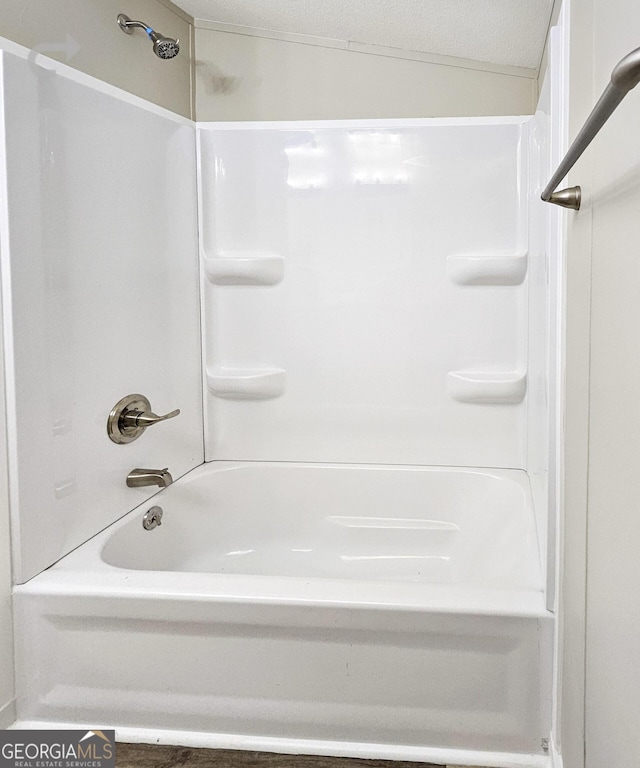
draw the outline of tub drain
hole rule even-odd
[[[151,530],[162,524],[161,523],[163,512],[162,507],[154,506],[147,511],[143,517],[142,524],[145,530]]]

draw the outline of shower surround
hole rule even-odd
[[[547,766],[551,724],[555,534],[550,449],[555,437],[553,325],[559,291],[547,244],[546,215],[535,193],[549,163],[546,117],[197,125],[60,65],[44,70],[15,45],[2,51],[2,158],[4,180],[2,270],[7,357],[19,721],[20,727],[115,727],[122,740],[528,768]],[[106,420],[114,403],[139,391],[161,412],[181,408],[181,414],[123,446],[107,439]],[[176,482],[165,490],[125,487],[128,471],[167,465]],[[163,507],[162,526],[145,531],[141,520],[151,506]]]

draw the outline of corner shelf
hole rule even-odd
[[[519,285],[523,282],[527,269],[528,254],[524,253],[513,255],[483,255],[479,254],[451,255],[447,257],[447,275],[452,282],[459,285],[472,286],[512,286]]]
[[[242,254],[233,256],[217,256],[213,258],[204,258],[204,267],[207,278],[213,284],[223,286],[270,286],[278,284],[283,279],[284,271],[284,258],[278,255],[270,254]]]
[[[217,368],[207,371],[207,382],[209,391],[217,397],[225,399],[240,400],[263,400],[276,398],[284,394],[286,373],[283,369],[243,369]]]
[[[450,397],[458,402],[475,404],[512,405],[521,403],[526,393],[526,373],[516,372],[488,372],[452,371],[447,374],[447,390]]]

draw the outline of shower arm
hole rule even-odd
[[[612,71],[611,80],[567,152],[559,166],[541,195],[542,201],[579,211],[581,202],[581,186],[576,186],[557,191],[554,190],[571,169],[627,94],[631,90],[640,82],[640,47],[631,52],[620,61]]]
[[[132,20],[120,13],[117,20],[120,27],[126,34],[133,34],[133,28],[142,28],[148,35],[154,30],[143,22],[136,20]]]

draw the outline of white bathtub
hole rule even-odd
[[[116,728],[121,738],[199,745],[426,760],[497,766],[546,766],[542,743],[549,730],[550,617],[545,608],[530,490],[525,472],[510,470],[215,462],[198,468],[26,584],[15,588],[18,636],[26,639],[18,651],[19,718],[24,727],[82,724]],[[154,503],[164,510],[161,527],[144,531],[141,517]]]

